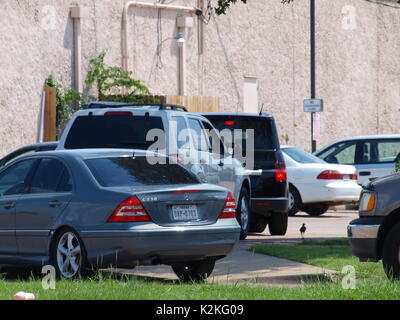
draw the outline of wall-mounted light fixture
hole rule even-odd
[[[186,41],[184,37],[184,33],[183,32],[179,32],[176,38],[176,42],[180,48],[181,47],[185,44]]]

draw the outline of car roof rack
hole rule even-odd
[[[83,105],[83,109],[96,109],[113,108],[134,107],[140,108],[141,107],[158,107],[160,111],[161,110],[165,110],[178,111],[188,112],[187,108],[183,106],[171,104],[137,104],[131,103],[115,102],[111,102],[101,101],[99,102],[92,102]]]

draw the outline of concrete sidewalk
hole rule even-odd
[[[213,274],[208,280],[209,283],[228,284],[244,284],[270,286],[297,286],[301,285],[302,281],[310,281],[318,279],[330,279],[336,272],[309,265],[288,260],[250,252],[249,248],[260,241],[255,240],[255,242],[251,240],[241,242],[231,255],[217,262]],[[136,276],[164,280],[177,280],[177,277],[169,266],[159,265],[161,266],[139,267],[131,271],[123,270],[122,273],[128,273]]]
[[[313,266],[288,260],[250,252],[249,249],[256,245],[294,245],[301,240],[299,229],[303,223],[306,223],[307,230],[305,235],[306,239],[319,239],[342,238],[347,236],[347,226],[350,221],[358,217],[357,211],[330,210],[325,214],[319,217],[313,217],[301,212],[294,217],[289,217],[289,225],[287,235],[280,237],[273,237],[269,235],[268,230],[261,234],[252,234],[246,240],[241,242],[231,255],[217,262],[216,266],[213,273],[208,281],[211,283],[230,284],[243,283],[254,285],[275,286],[297,286],[301,285],[302,281],[312,281],[318,279],[337,279],[336,275],[337,271],[327,270]],[[178,279],[169,266],[152,266],[150,267],[139,267],[133,270],[124,270],[123,272],[142,277],[171,281]]]

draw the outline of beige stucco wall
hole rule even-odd
[[[213,16],[204,29],[204,52],[199,54],[199,21],[195,18],[195,25],[186,36],[187,54],[187,90],[189,95],[220,96],[222,111],[241,111],[243,103],[243,77],[249,75],[258,77],[260,106],[265,103],[264,110],[275,114],[281,135],[288,134],[290,143],[310,150],[310,116],[302,111],[302,100],[309,97],[309,1],[298,0],[292,5],[282,5],[280,0],[250,0],[247,5],[234,5],[226,16]],[[364,0],[317,0],[317,96],[325,100],[325,110],[321,118],[321,137],[318,146],[346,136],[382,133],[397,133],[400,118],[399,91],[400,58],[398,54],[400,43],[400,11],[394,1],[381,1],[384,5]],[[73,86],[73,32],[69,9],[71,0],[0,0],[0,156],[20,146],[37,141],[40,101],[44,79],[52,72],[65,86]],[[162,11],[160,20],[158,10],[142,9],[130,9],[129,14],[129,65],[136,78],[144,80],[155,94],[178,95],[178,47],[173,39],[176,35],[176,12]],[[88,8],[89,16],[82,21],[82,42],[83,76],[85,76],[89,60],[105,48],[109,51],[107,63],[121,65],[121,23],[124,0],[78,0],[79,5]],[[348,28],[342,11],[347,9],[355,10],[355,24]],[[200,0],[178,0],[171,3],[196,6]],[[161,54],[157,56],[157,45],[162,42]]]

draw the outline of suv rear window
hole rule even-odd
[[[254,150],[276,149],[279,144],[275,132],[275,125],[273,120],[265,117],[227,116],[207,116],[217,130],[221,131],[225,129],[234,130],[239,129],[243,130],[243,150],[246,150],[245,143],[246,134],[246,130],[253,129],[254,131]]]
[[[104,187],[128,186],[163,185],[186,184],[195,184],[199,183],[198,179],[184,168],[177,164],[150,164],[144,156],[134,158],[130,157],[117,157],[89,159],[84,161],[98,182],[98,183]]]
[[[146,141],[147,134],[150,130],[155,129],[165,130],[163,124],[161,117],[119,115],[117,116],[82,116],[76,118],[68,134],[65,144],[65,149],[119,148],[131,148],[147,150],[155,141]]]

